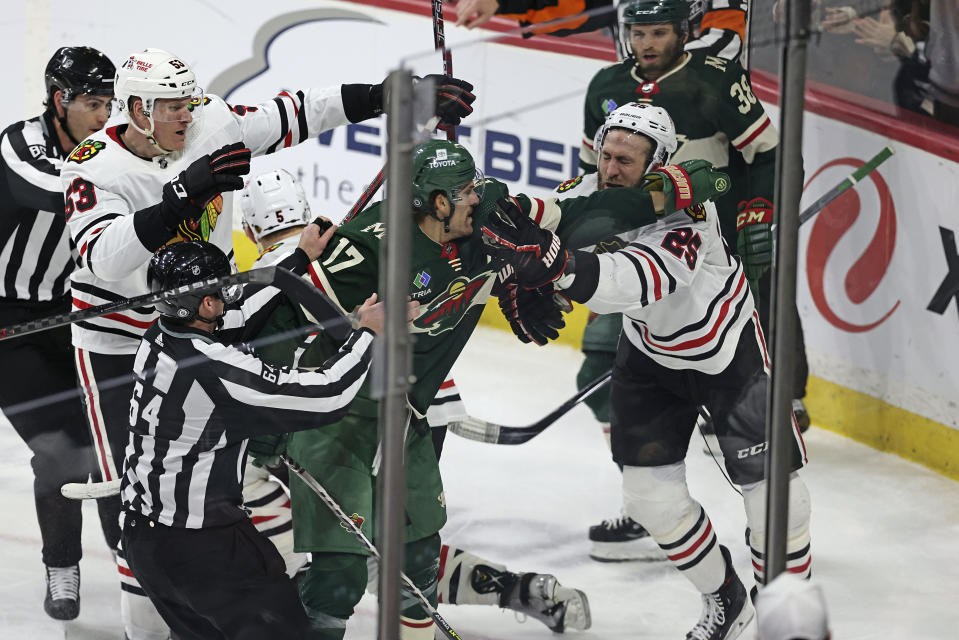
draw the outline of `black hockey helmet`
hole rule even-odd
[[[79,95],[86,94],[113,97],[114,90],[115,67],[108,57],[96,49],[89,47],[62,47],[56,51],[47,64],[45,71],[46,101],[45,105],[50,109],[54,108],[53,96],[58,90],[63,92],[62,100],[65,105]]]
[[[190,284],[209,279],[230,275],[232,270],[228,257],[215,245],[201,241],[185,241],[174,243],[160,249],[151,259],[147,273],[147,281],[152,293]],[[239,299],[242,289],[237,285],[232,287],[225,287],[216,292],[183,294],[174,299],[157,303],[157,310],[163,316],[186,322],[194,320],[197,316],[199,306],[205,296],[216,295],[226,303],[232,303]]]
[[[622,15],[622,22],[627,33],[630,25],[675,24],[681,34],[687,34],[689,30],[690,7],[686,0],[637,0],[628,4],[625,8]]]

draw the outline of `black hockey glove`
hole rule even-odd
[[[756,197],[749,201],[739,202],[737,220],[737,252],[741,257],[746,276],[756,293],[756,283],[770,268],[773,258],[773,238],[772,234],[773,206],[767,199]]]
[[[535,289],[524,289],[515,282],[515,278],[511,278],[505,285],[499,297],[499,305],[513,332],[523,343],[533,342],[541,346],[559,337],[558,330],[566,326],[563,314],[572,310],[572,305],[566,296],[553,290],[552,284]]]
[[[207,203],[222,192],[242,189],[245,183],[240,176],[248,174],[250,170],[251,151],[238,142],[223,147],[212,153],[198,158],[176,177],[163,186],[163,204],[161,214],[168,229],[174,234],[182,221],[197,218]]]
[[[483,239],[489,254],[500,257],[513,266],[520,286],[526,289],[535,289],[554,281],[563,275],[568,265],[569,255],[556,234],[537,226],[510,198],[499,198],[497,202],[497,208],[490,216],[486,224],[482,228]]]

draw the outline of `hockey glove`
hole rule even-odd
[[[772,233],[773,213],[773,205],[767,200],[758,196],[749,201],[739,202],[736,226],[737,230],[737,251],[741,257],[746,277],[752,283],[757,282],[770,268],[773,258],[773,238]]]
[[[535,289],[555,281],[564,274],[569,261],[569,255],[556,234],[540,227],[527,216],[511,198],[499,198],[497,202],[497,207],[481,230],[489,254],[502,258],[514,268],[519,286],[526,289]]]
[[[673,212],[714,198],[727,192],[731,186],[728,175],[714,169],[707,160],[692,160],[673,165],[666,165],[644,175],[641,187],[645,192],[661,191],[666,199],[663,211],[656,211],[660,214]]]
[[[572,304],[566,296],[553,290],[552,284],[535,289],[524,289],[515,282],[506,282],[505,289],[499,297],[499,305],[513,332],[523,343],[533,342],[541,346],[559,337],[558,330],[565,326],[564,314],[572,310]]]
[[[440,117],[439,129],[446,130],[460,124],[462,119],[473,113],[472,104],[475,100],[476,96],[472,93],[473,85],[465,81],[450,76],[439,74],[431,74],[422,78],[423,81],[435,81],[435,96],[436,102],[435,115]]]
[[[197,218],[206,204],[222,192],[242,189],[245,183],[240,176],[249,174],[251,153],[242,143],[237,142],[223,147],[212,153],[198,158],[176,177],[163,186],[163,205],[161,209],[165,224],[174,234],[181,221]]]
[[[289,434],[263,434],[249,439],[247,450],[248,454],[251,458],[254,465],[265,468],[271,468],[281,465],[280,457],[286,450]]]

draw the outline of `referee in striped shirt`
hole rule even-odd
[[[162,317],[144,334],[134,360],[134,391],[130,403],[130,430],[121,485],[124,519],[121,541],[130,569],[178,640],[230,638],[306,638],[309,624],[294,585],[276,548],[254,527],[242,502],[242,482],[249,436],[318,427],[341,419],[367,375],[374,333],[382,328],[382,307],[372,297],[359,310],[359,329],[352,331],[339,351],[316,372],[271,366],[235,346],[253,334],[282,298],[275,286],[247,285],[239,312],[228,306],[240,296],[233,289],[213,295],[194,294],[156,305]],[[151,261],[148,276],[152,289],[165,289],[231,273],[227,257],[214,244],[182,241],[160,250]],[[320,237],[317,225],[306,226],[298,249],[279,265],[302,274],[314,253],[304,251],[304,242],[327,242],[333,229]],[[328,314],[313,299],[300,301],[317,318]]]
[[[62,163],[80,141],[104,127],[109,117],[113,92],[114,66],[103,53],[88,47],[60,47],[45,67],[46,109],[42,115],[10,125],[0,135],[0,327],[70,311],[71,303],[67,279],[74,267],[75,254],[65,223],[63,192],[59,177]],[[81,557],[81,503],[64,498],[59,492],[63,483],[85,481],[92,462],[89,433],[78,398],[69,326],[0,342],[0,361],[8,374],[0,388],[0,407],[33,454],[34,491],[47,583],[44,610],[53,618],[63,620],[75,619],[79,612],[79,561]],[[67,397],[58,402],[47,401],[59,393]]]

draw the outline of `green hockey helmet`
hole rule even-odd
[[[670,23],[678,25],[681,34],[688,34],[690,14],[688,0],[637,0],[628,4],[623,12],[622,19],[624,30],[628,33],[630,25],[653,25]]]
[[[466,184],[472,182],[477,185],[477,192],[482,182],[480,173],[476,169],[474,160],[468,150],[460,144],[444,140],[431,139],[416,146],[412,154],[412,204],[414,209],[429,214],[433,213],[430,206],[431,195],[440,191],[454,204],[459,201],[458,191]]]

